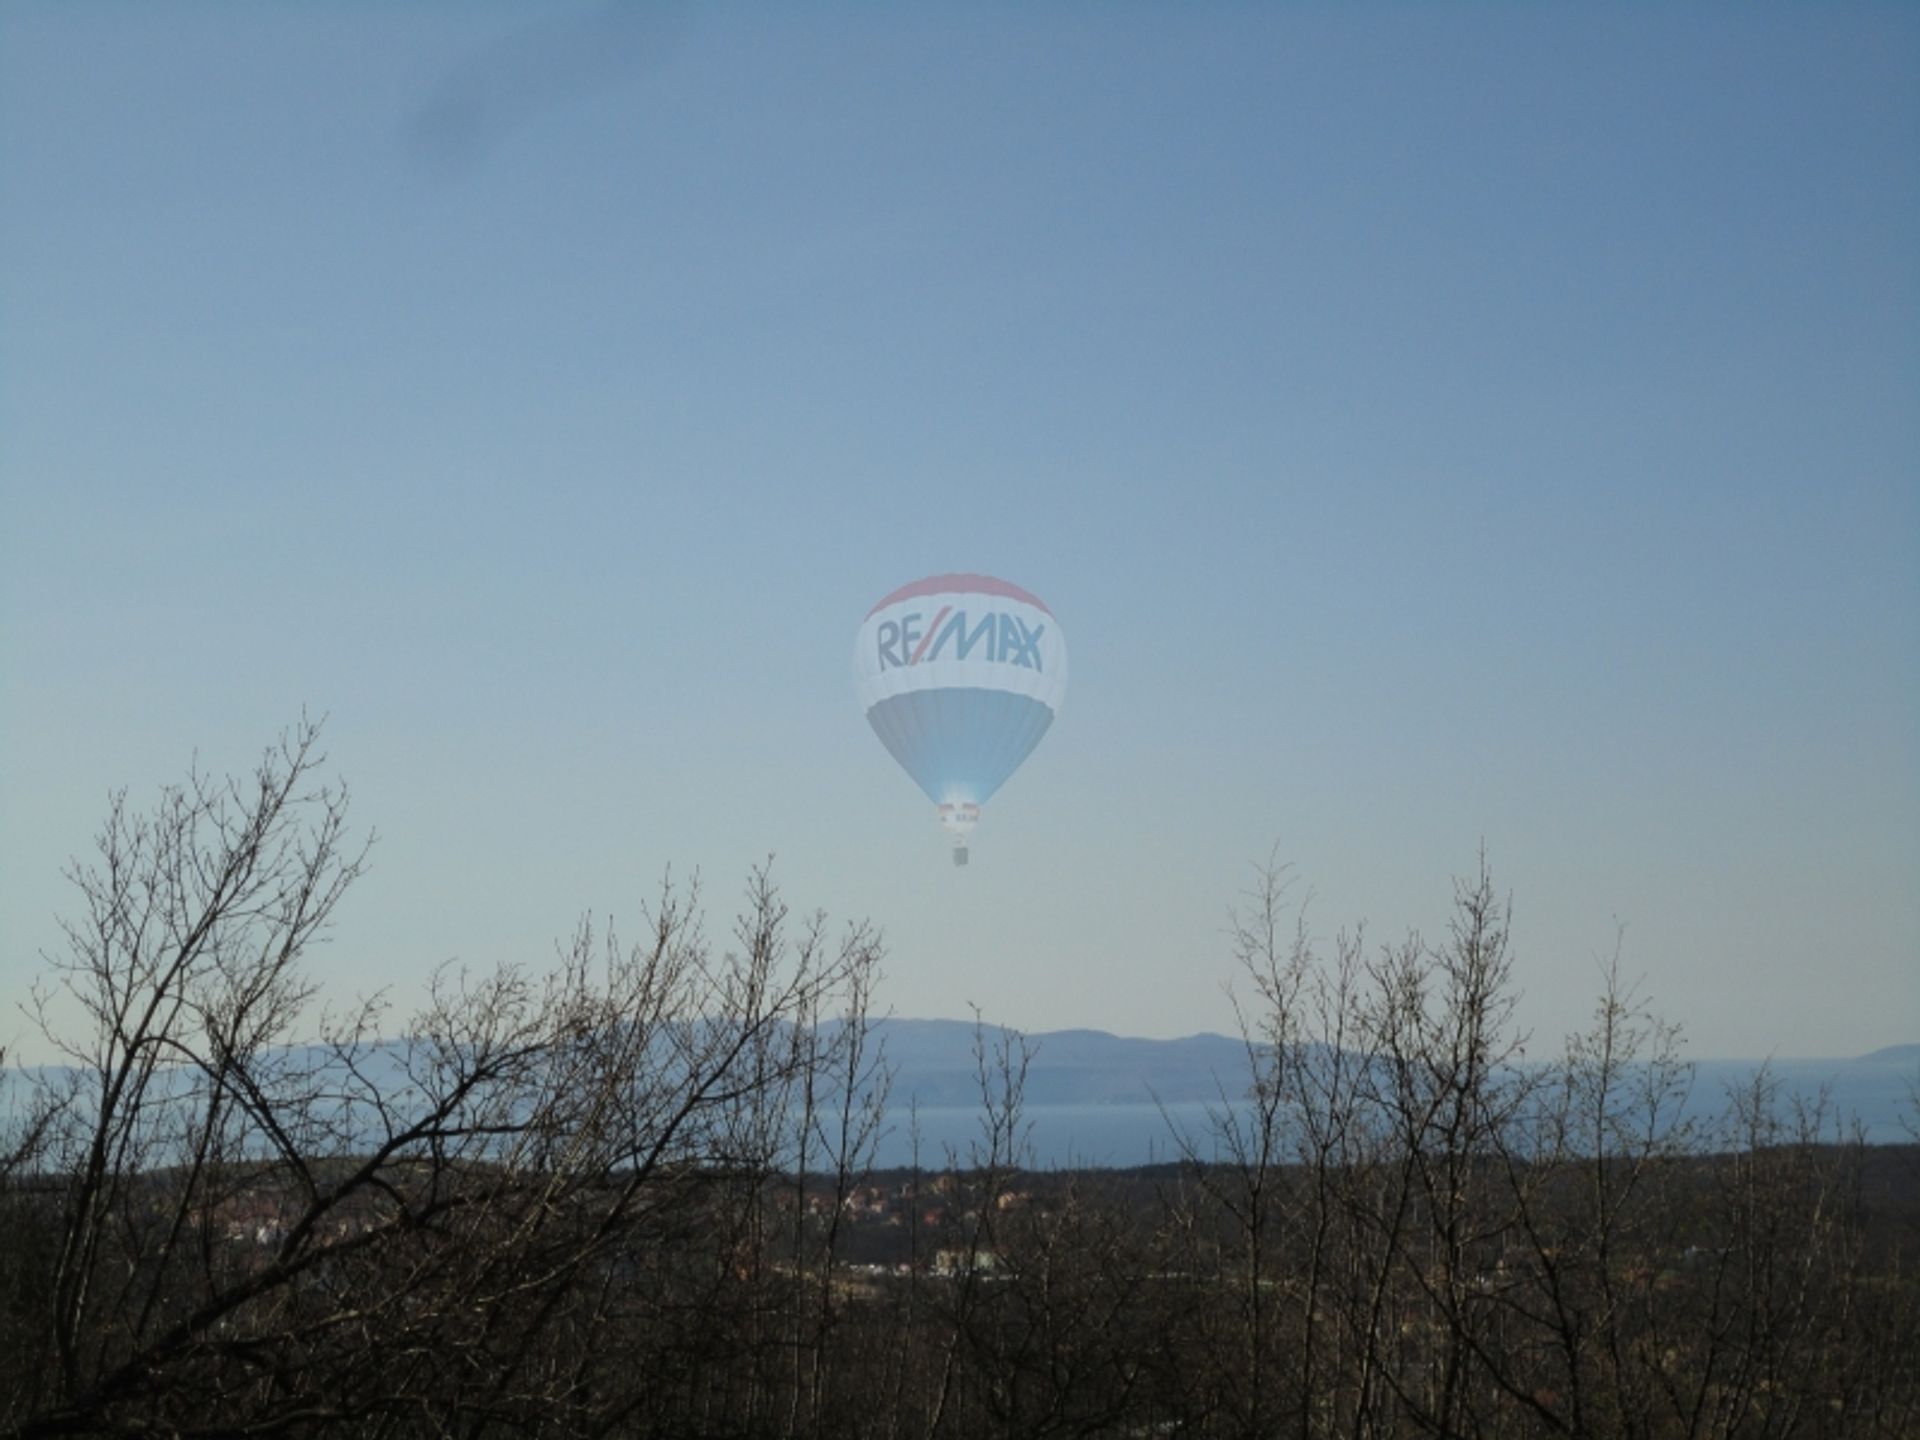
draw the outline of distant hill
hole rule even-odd
[[[1167,1158],[1173,1132],[1208,1138],[1213,1119],[1246,1095],[1251,1079],[1247,1050],[1240,1039],[1210,1032],[1163,1040],[1119,1036],[1090,1028],[1025,1034],[1032,1055],[1023,1094],[1037,1162],[1056,1165],[1071,1159],[1094,1164],[1129,1165]],[[1790,1116],[1796,1099],[1819,1106],[1822,1134],[1837,1139],[1857,1120],[1869,1141],[1906,1142],[1920,1120],[1910,1095],[1920,1044],[1902,1044],[1851,1059],[1697,1060],[1684,1110],[1688,1118],[1706,1125],[1749,1091],[1763,1066],[1774,1101]],[[975,1054],[976,1028],[970,1021],[889,1019],[873,1023],[892,1075],[885,1135],[876,1158],[881,1165],[906,1164],[918,1133],[924,1155],[965,1154],[980,1130],[981,1091]],[[404,1089],[399,1041],[383,1043],[362,1061],[365,1070]],[[36,1074],[34,1070],[0,1069],[0,1129]],[[1013,1032],[985,1024],[979,1035],[990,1051]]]
[[[1240,1096],[1250,1080],[1246,1050],[1239,1040],[1209,1032],[1171,1040],[1124,1037],[1091,1028],[1026,1034],[1025,1041],[1033,1056],[1026,1076],[1025,1101],[1039,1105],[1087,1105],[1185,1103]],[[973,1023],[963,1021],[888,1019],[874,1025],[895,1075],[891,1102],[902,1111],[914,1099],[923,1107],[972,1106],[980,1102]],[[990,1048],[1010,1032],[987,1024],[980,1034]]]

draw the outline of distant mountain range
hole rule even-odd
[[[1091,1029],[1073,1029],[1026,1035],[1025,1043],[1032,1056],[1026,1077],[1025,1100],[1032,1105],[1195,1103],[1237,1096],[1246,1089],[1250,1076],[1247,1051],[1241,1041],[1209,1032],[1167,1041],[1121,1036]],[[894,1071],[893,1098],[898,1109],[914,1098],[923,1106],[958,1107],[977,1105],[980,1099],[975,1027],[970,1021],[889,1019],[877,1022],[874,1030]],[[979,1029],[979,1038],[991,1048],[1013,1033],[988,1024]]]
[[[1192,1142],[1213,1134],[1214,1118],[1245,1095],[1252,1075],[1246,1045],[1236,1038],[1208,1032],[1165,1040],[1118,1036],[1092,1028],[1028,1033],[1024,1103],[1032,1163],[1130,1165],[1169,1158],[1179,1135]],[[882,1165],[904,1165],[917,1151],[924,1156],[964,1155],[980,1133],[982,1094],[976,1045],[986,1046],[990,1068],[998,1045],[1017,1042],[1011,1030],[961,1021],[890,1018],[874,1022],[873,1037],[882,1047],[892,1075],[886,1131],[877,1158]],[[1824,1099],[1822,1134],[1835,1139],[1855,1120],[1868,1140],[1889,1144],[1916,1139],[1920,1126],[1920,1043],[1890,1046],[1859,1057],[1791,1060],[1721,1059],[1696,1061],[1686,1115],[1705,1122],[1726,1109],[1732,1096],[1747,1091],[1764,1063],[1783,1114],[1798,1100]],[[5,1119],[17,1085],[32,1072],[0,1072],[0,1121]],[[365,1063],[376,1070],[385,1063],[399,1086],[398,1044],[380,1047]]]
[[[1196,1103],[1240,1095],[1250,1081],[1249,1056],[1242,1040],[1210,1032],[1166,1040],[1119,1036],[1093,1028],[1028,1033],[1024,1039],[1031,1054],[1025,1093],[1029,1104]],[[972,1022],[889,1018],[874,1025],[895,1073],[894,1092],[896,1103],[914,1095],[923,1106],[963,1106],[978,1102],[979,1094],[974,1053],[976,1029]],[[1748,1075],[1764,1063],[1791,1088],[1812,1076],[1859,1081],[1866,1077],[1920,1079],[1920,1043],[1889,1046],[1859,1057],[1779,1060],[1727,1058],[1695,1061],[1700,1079],[1717,1083]],[[1013,1032],[987,1024],[979,1032],[989,1046]]]

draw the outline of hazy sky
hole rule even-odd
[[[329,713],[329,749],[381,843],[319,964],[339,992],[389,983],[404,997],[438,961],[542,960],[583,909],[633,918],[665,869],[700,870],[720,907],[768,853],[794,902],[884,926],[893,1011],[1163,1035],[1227,1028],[1225,909],[1269,850],[1294,863],[1322,934],[1364,916],[1377,937],[1443,929],[1451,881],[1484,845],[1514,904],[1524,1021],[1549,1040],[1580,1022],[1620,921],[1626,965],[1703,1054],[1846,1054],[1920,1037],[1920,18],[1915,6],[684,5],[10,5],[0,25],[0,1001],[23,997],[111,786],[148,798],[192,761],[238,769],[304,707]],[[904,581],[944,569],[992,572],[1040,594],[1071,638],[1073,683],[1054,731],[986,811],[966,870],[855,707],[849,649],[867,607]]]

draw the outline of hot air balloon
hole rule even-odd
[[[980,809],[1035,748],[1059,711],[1067,679],[1067,650],[1060,626],[1044,603],[1025,589],[987,575],[955,573],[931,576],[896,589],[872,608],[859,630],[855,653],[856,686],[867,720],[891,754],[936,805],[941,822],[952,837],[954,863],[964,865]]]

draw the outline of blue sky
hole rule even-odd
[[[441,960],[541,962],[582,909],[631,917],[666,868],[701,872],[719,908],[768,853],[794,901],[884,926],[893,1010],[1158,1035],[1227,1028],[1225,908],[1270,849],[1295,865],[1317,930],[1442,931],[1450,885],[1483,843],[1515,903],[1524,1021],[1549,1040],[1581,1022],[1620,921],[1625,965],[1702,1054],[1846,1054],[1920,1036],[1920,12],[1901,6],[1582,7],[58,5],[0,10],[0,999],[24,996],[110,786],[148,795],[192,760],[236,769],[303,707],[328,714],[330,751],[381,845],[319,966],[338,993],[389,983],[403,997]],[[1054,732],[987,810],[968,871],[953,870],[928,806],[868,731],[853,702],[848,649],[866,608],[905,580],[953,568],[1000,574],[1045,598],[1073,644],[1073,686]]]

